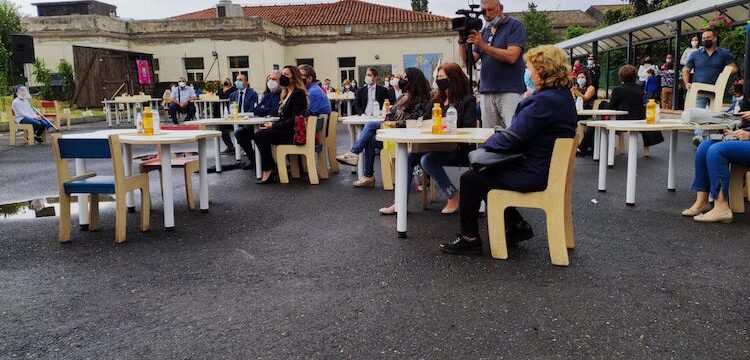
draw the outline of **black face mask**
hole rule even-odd
[[[448,89],[449,85],[449,81],[446,77],[446,79],[440,79],[436,80],[436,83],[438,87],[441,91],[445,91]]]
[[[286,87],[290,85],[290,80],[289,78],[285,76],[281,76],[279,82],[280,85],[284,87]]]
[[[408,80],[402,79],[400,79],[398,83],[398,87],[403,91],[407,90],[408,88],[409,83]]]
[[[703,43],[704,48],[709,49],[713,48],[713,40],[704,40]]]

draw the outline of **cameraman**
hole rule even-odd
[[[466,42],[473,45],[473,51],[474,61],[481,61],[480,88],[483,98],[481,105],[481,115],[483,128],[491,128],[497,126],[510,127],[512,118],[526,88],[523,81],[525,67],[522,56],[526,43],[527,33],[523,23],[503,14],[503,6],[499,0],[481,0],[481,7],[485,12],[485,19],[489,24],[481,32],[473,31],[464,39],[460,39],[458,43]],[[465,51],[460,51],[461,57],[465,63],[467,55]]]

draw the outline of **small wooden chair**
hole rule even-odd
[[[384,146],[380,153],[381,177],[384,189],[384,190],[389,191],[394,190],[395,178],[395,149]]]
[[[729,188],[730,199],[729,200],[731,211],[734,213],[745,213],[745,197],[750,198],[750,171],[746,168],[739,165],[731,164],[731,170]],[[747,192],[743,191],[747,186]]]
[[[316,144],[315,137],[316,131],[318,127],[319,118],[315,116],[311,116],[307,118],[306,137],[306,143],[303,145],[277,145],[275,152],[280,183],[285,184],[289,184],[289,175],[287,169],[286,158],[290,155],[300,155],[305,157],[305,166],[308,173],[310,184],[316,185],[319,184],[317,157],[317,150],[323,151],[322,145]],[[299,174],[296,158],[292,157],[290,160],[293,176]],[[327,171],[324,166],[320,166],[322,178],[327,178]],[[321,133],[324,126],[320,126]],[[323,119],[320,124],[324,124]]]
[[[184,171],[184,176],[187,202],[190,210],[195,210],[195,203],[193,187],[192,175],[199,171],[199,161],[198,156],[174,156],[171,161],[172,168],[182,168]],[[139,165],[140,173],[145,174],[155,170],[161,172],[161,153],[157,147],[157,157],[142,161]],[[162,125],[161,130],[199,130],[200,126],[196,125],[180,126],[173,126]],[[161,175],[159,178],[161,184]]]
[[[54,124],[56,128],[60,129],[60,110],[58,101],[39,100],[41,116],[42,115]],[[69,123],[68,126],[69,129]]]
[[[22,132],[23,138],[27,145],[35,145],[36,143],[34,136],[34,129],[32,125],[28,124],[19,124],[13,119],[7,120],[6,113],[0,113],[0,118],[3,122],[8,121],[9,133],[10,137],[9,142],[10,145],[16,145],[16,138],[18,131]],[[42,139],[46,139],[46,130],[42,135]]]
[[[328,118],[328,122],[326,128],[326,136],[325,149],[326,153],[324,157],[330,167],[332,172],[337,173],[339,172],[339,165],[336,159],[336,145],[337,127],[338,123],[339,113],[335,111],[333,111]],[[325,167],[325,162],[323,164]]]
[[[724,93],[733,69],[731,66],[726,66],[717,79],[716,84],[708,84],[695,82],[691,84],[691,87],[686,96],[684,109],[692,109],[696,108],[698,95],[710,98],[710,110],[714,112],[721,112],[722,110]]]
[[[138,189],[141,191],[141,231],[147,231],[150,226],[150,202],[149,183],[147,175],[143,174],[125,177],[121,149],[118,135],[110,135],[108,140],[104,139],[69,139],[61,138],[59,134],[54,134],[52,138],[52,145],[56,160],[58,180],[58,188],[60,200],[60,215],[58,240],[62,243],[70,241],[71,223],[71,211],[70,206],[72,194],[91,194],[90,201],[90,215],[89,228],[92,232],[98,228],[99,220],[99,194],[115,194],[116,204],[115,241],[120,244],[126,240],[127,208],[125,199],[128,192]],[[68,160],[78,158],[91,159],[101,159],[112,158],[113,176],[102,176],[92,173],[70,177],[68,171]]]
[[[547,188],[543,191],[530,193],[523,193],[506,190],[493,190],[489,192],[487,210],[489,234],[489,241],[492,257],[496,259],[507,259],[508,255],[505,234],[505,223],[504,214],[507,207],[539,208],[544,210],[547,216],[547,223],[548,243],[552,264],[562,266],[569,266],[569,260],[567,250],[575,247],[572,217],[572,182],[574,162],[578,139],[568,138],[560,138],[556,140],[552,156]]]

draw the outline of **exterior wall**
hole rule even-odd
[[[79,46],[122,50],[129,51],[129,42],[125,40],[102,37],[95,37],[75,39],[55,38],[38,38],[34,37],[34,45],[35,57],[43,60],[46,66],[54,73],[58,65],[63,58],[75,67],[73,55],[73,46]],[[37,86],[33,74],[33,68],[29,63],[25,67],[25,75],[29,81],[29,86]]]

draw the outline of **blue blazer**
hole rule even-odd
[[[244,90],[246,91],[244,99],[244,104],[240,104],[239,112],[241,113],[254,112],[258,102],[258,96],[256,92],[251,88],[249,88]],[[240,91],[238,90],[229,95],[230,102],[239,102],[239,97]]]
[[[502,180],[505,185],[502,189],[524,192],[543,191],[546,187],[554,144],[557,138],[574,138],[577,124],[577,112],[569,89],[544,89],[523,100],[518,105],[510,127],[507,129],[511,136],[507,136],[501,133],[496,133],[487,140],[482,146],[488,150],[503,153],[522,153],[526,158],[493,171],[490,175]]]

